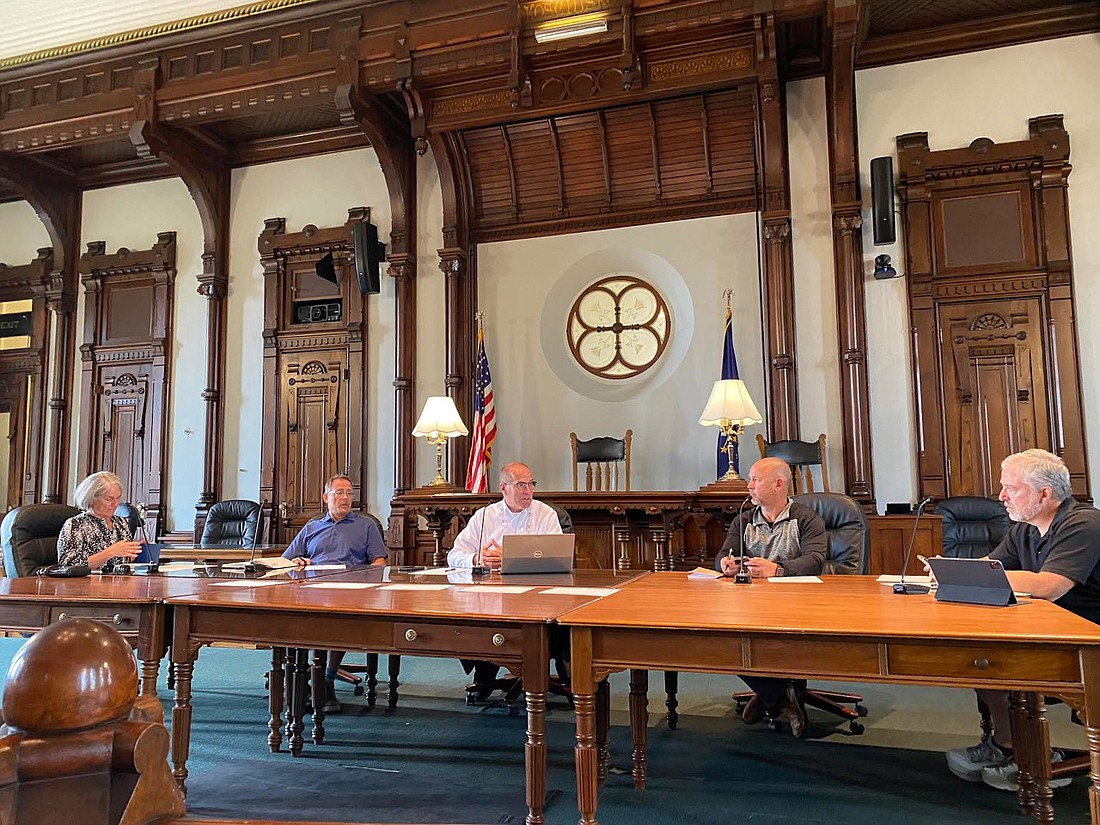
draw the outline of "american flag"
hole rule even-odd
[[[490,370],[485,351],[483,330],[479,327],[478,334],[478,350],[475,379],[475,402],[473,428],[466,484],[467,490],[474,493],[488,492],[488,476],[492,447],[497,432]]]

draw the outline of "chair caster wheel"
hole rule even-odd
[[[778,720],[772,719],[768,719],[766,723],[769,730],[775,731],[779,731],[782,729],[781,724]]]
[[[861,704],[856,704],[854,708],[860,717],[865,717],[868,715],[868,711],[867,707]]]
[[[465,702],[466,706],[476,706],[476,699],[474,695],[468,693],[465,698]]]
[[[849,729],[851,733],[856,735],[860,735],[864,733],[865,729],[864,725],[854,720],[849,723]]]
[[[353,691],[353,695],[358,696],[363,696],[365,692],[363,686],[360,684],[354,686]]]

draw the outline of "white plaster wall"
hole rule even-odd
[[[931,150],[963,147],[982,135],[1000,143],[1028,138],[1028,118],[1061,112],[1071,141],[1069,192],[1077,317],[1081,319],[1081,374],[1091,484],[1094,496],[1100,487],[1100,341],[1088,332],[1088,320],[1100,314],[1100,235],[1095,228],[1100,209],[1100,96],[1095,78],[1100,77],[1100,35],[1092,34],[862,71],[856,77],[861,168],[866,176],[872,156],[891,155],[896,158],[895,136],[910,132],[927,131]],[[873,454],[878,502],[913,500],[916,492],[908,311],[904,279],[867,283],[868,362],[871,391]],[[890,253],[901,273],[904,259],[901,245],[873,247],[869,215],[869,185],[865,178],[864,250],[866,272],[871,271],[875,254]]]
[[[445,304],[444,276],[439,264],[438,250],[443,247],[442,226],[442,191],[438,172],[432,152],[428,152],[418,160],[417,215],[418,237],[417,254],[417,317],[416,334],[417,358],[415,410],[418,416],[427,397],[446,395]],[[432,480],[436,463],[435,449],[418,437],[416,444],[414,485],[426,484]],[[468,450],[468,439],[458,439],[455,449]],[[379,399],[392,407],[392,390],[387,398]],[[447,479],[461,488],[465,479]],[[468,428],[473,422],[466,421]]]
[[[166,443],[168,473],[165,479],[166,530],[190,529],[194,521],[194,507],[202,488],[203,404],[200,396],[205,386],[205,300],[196,293],[197,277],[202,271],[203,235],[197,208],[181,180],[174,178],[84,192],[80,250],[85,251],[89,242],[105,241],[107,254],[116,252],[119,248],[147,249],[156,243],[158,232],[176,231],[177,265],[174,293],[173,335],[169,381],[168,425]],[[63,488],[63,497],[70,501],[73,489],[80,478],[79,434],[87,416],[80,406],[81,363],[78,349],[75,361],[69,483]],[[84,288],[79,284],[75,331],[79,347],[84,335]]]
[[[619,434],[633,428],[632,489],[692,489],[715,478],[716,430],[697,425],[712,384],[720,375],[724,306],[721,292],[727,287],[734,289],[734,331],[739,370],[757,404],[763,409],[764,394],[755,214],[744,214],[481,245],[478,252],[480,310],[484,310],[487,354],[492,372],[498,428],[493,471],[509,461],[524,460],[546,490],[571,489],[570,430],[582,438]],[[566,360],[565,317],[542,317],[562,279],[574,278],[589,262],[605,266],[586,281],[613,274],[616,260],[642,277],[680,278],[681,290],[673,295],[661,290],[671,304],[673,339],[661,362],[680,349],[678,366],[659,380],[604,381],[587,396],[573,387],[587,387],[583,380],[563,381],[550,363]],[[742,445],[742,456],[750,461],[755,452],[755,428],[750,427]],[[601,391],[616,400],[596,400]],[[585,284],[577,283],[573,298]]]
[[[390,230],[389,201],[382,172],[373,149],[363,149],[244,168],[233,172],[231,209],[227,351],[224,498],[240,497],[258,501],[262,411],[263,307],[264,283],[256,242],[267,218],[285,217],[287,233],[299,232],[306,224],[329,227],[345,224],[349,208],[368,206],[381,238],[387,238]],[[394,286],[391,278],[383,278],[379,295],[367,296],[367,437],[363,453],[369,469],[364,505],[381,518],[386,518],[393,489]]]
[[[788,84],[786,90],[791,193],[792,242],[795,290],[795,317],[800,426],[801,438],[813,441],[820,432],[827,435],[827,462],[832,490],[844,490],[843,421],[838,360],[838,336],[835,281],[832,240],[828,142],[824,79],[817,78]]]
[[[11,266],[16,266],[29,263],[36,257],[38,249],[52,245],[46,229],[30,204],[25,201],[17,201],[8,203],[0,203],[0,261]]]

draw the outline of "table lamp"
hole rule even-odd
[[[739,435],[741,428],[747,425],[761,423],[763,419],[751,398],[743,381],[739,379],[726,379],[715,381],[705,408],[698,423],[705,426],[718,426],[722,434],[726,436],[725,448],[728,458],[728,468],[726,473],[718,482],[736,481],[741,480],[734,468]]]
[[[451,397],[428,397],[413,431],[414,437],[425,437],[428,443],[436,446],[437,456],[437,473],[430,486],[448,485],[442,474],[443,446],[449,438],[468,434],[468,430],[461,418]]]

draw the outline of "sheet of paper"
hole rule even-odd
[[[160,572],[168,572],[186,570],[192,570],[197,566],[195,562],[171,562],[169,563],[162,563],[158,565]]]
[[[476,585],[472,586],[459,588],[459,592],[491,593],[496,594],[520,594],[528,592],[535,588],[532,586],[507,586],[485,585]]]
[[[283,583],[282,581],[247,579],[235,579],[231,580],[221,581],[212,584],[212,586],[235,587],[257,587],[277,585]]]
[[[823,581],[819,576],[794,576],[772,577],[768,578],[768,582],[785,583],[823,583]]]
[[[387,590],[406,590],[429,591],[440,591],[449,589],[453,586],[450,584],[426,584],[404,583],[393,583],[385,585],[382,589]]]
[[[271,556],[269,557],[256,558],[251,562],[256,565],[271,569],[279,569],[297,566],[293,559],[286,559],[281,556]],[[250,563],[247,561],[227,563],[223,565],[223,569],[237,569],[242,568]]]
[[[582,596],[603,597],[611,595],[619,591],[614,588],[578,587],[553,587],[541,591],[542,594],[555,595],[567,595]]]
[[[723,577],[721,573],[711,568],[697,567],[688,574],[688,579],[714,579]]]
[[[419,571],[415,571],[415,575],[420,576],[445,576],[451,573],[459,572],[457,568],[443,567],[431,568]]]
[[[930,585],[932,581],[931,576],[911,576],[907,575],[904,582],[915,584]],[[876,580],[878,583],[891,585],[901,582],[901,577],[897,575],[890,575],[882,574]]]
[[[343,570],[347,568],[347,564],[310,564],[304,569],[308,571],[315,570]]]
[[[381,585],[377,582],[315,582],[302,585],[311,589],[337,589],[350,590],[374,588]]]

